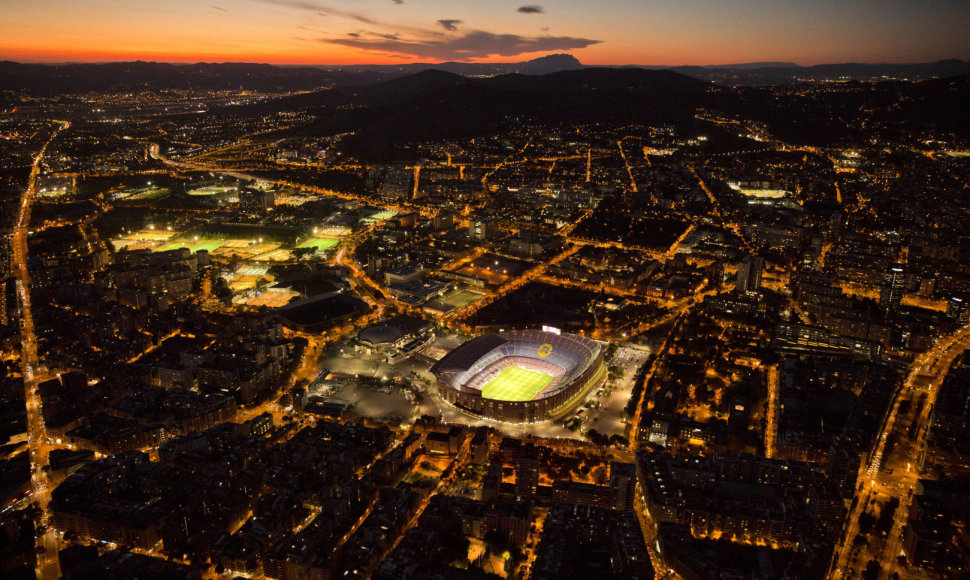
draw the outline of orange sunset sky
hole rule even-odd
[[[653,0],[548,1],[538,5],[496,0],[483,2],[430,0],[167,0],[3,0],[3,17],[0,26],[0,59],[37,62],[146,60],[181,62],[240,61],[286,64],[333,64],[464,61],[517,61],[557,52],[569,52],[587,64],[719,64],[758,61],[791,61],[806,65],[830,62],[917,62],[970,57],[970,2],[963,0],[929,0],[922,2],[859,0]]]

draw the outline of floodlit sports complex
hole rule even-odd
[[[486,334],[466,342],[446,355],[431,368],[437,378],[439,393],[444,400],[468,413],[501,421],[520,423],[542,422],[562,418],[579,407],[590,393],[604,382],[607,373],[601,343],[581,336],[536,330],[522,330],[499,334]]]

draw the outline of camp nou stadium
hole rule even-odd
[[[469,413],[505,422],[528,423],[559,419],[578,408],[591,391],[603,383],[607,372],[601,344],[588,338],[547,329],[510,331],[502,334],[485,334],[462,344],[443,357],[431,369],[437,378],[439,393],[444,400]]]

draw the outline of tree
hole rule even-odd
[[[232,296],[232,291],[226,278],[222,277],[217,277],[213,285],[213,293],[216,297],[224,302],[231,302]]]
[[[489,550],[494,554],[500,554],[507,551],[511,552],[514,547],[508,537],[502,534],[497,530],[492,530],[485,534],[484,539]]]
[[[619,347],[619,345],[615,343],[610,343],[607,347],[604,356],[604,360],[608,361],[612,360]]]
[[[625,447],[629,445],[629,440],[621,435],[615,434],[610,437],[610,442],[614,445],[621,446]]]
[[[887,535],[891,530],[893,523],[896,510],[899,505],[899,498],[893,497],[885,505],[876,526],[878,531],[883,535]]]
[[[859,530],[861,534],[870,534],[876,522],[876,518],[868,512],[863,512],[859,518]]]
[[[882,570],[880,564],[875,560],[870,560],[867,565],[862,575],[863,578],[867,580],[878,580],[880,576]]]
[[[302,247],[294,248],[291,253],[295,259],[300,260],[316,252],[316,248],[311,246],[309,247]]]
[[[605,446],[609,445],[610,441],[608,437],[594,429],[590,429],[586,434],[587,438],[596,445]]]
[[[461,568],[468,568],[468,552],[470,544],[469,540],[464,536],[453,534],[449,534],[441,538],[440,545],[441,552],[438,557],[440,561],[456,564]]]

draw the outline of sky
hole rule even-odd
[[[772,61],[794,62],[803,65],[849,62],[921,62],[970,57],[970,0],[416,0],[0,0],[0,59],[27,62],[97,62],[135,60],[178,62],[266,62],[276,64],[371,64],[450,61],[513,62],[555,53],[571,53],[585,64],[708,65]]]

